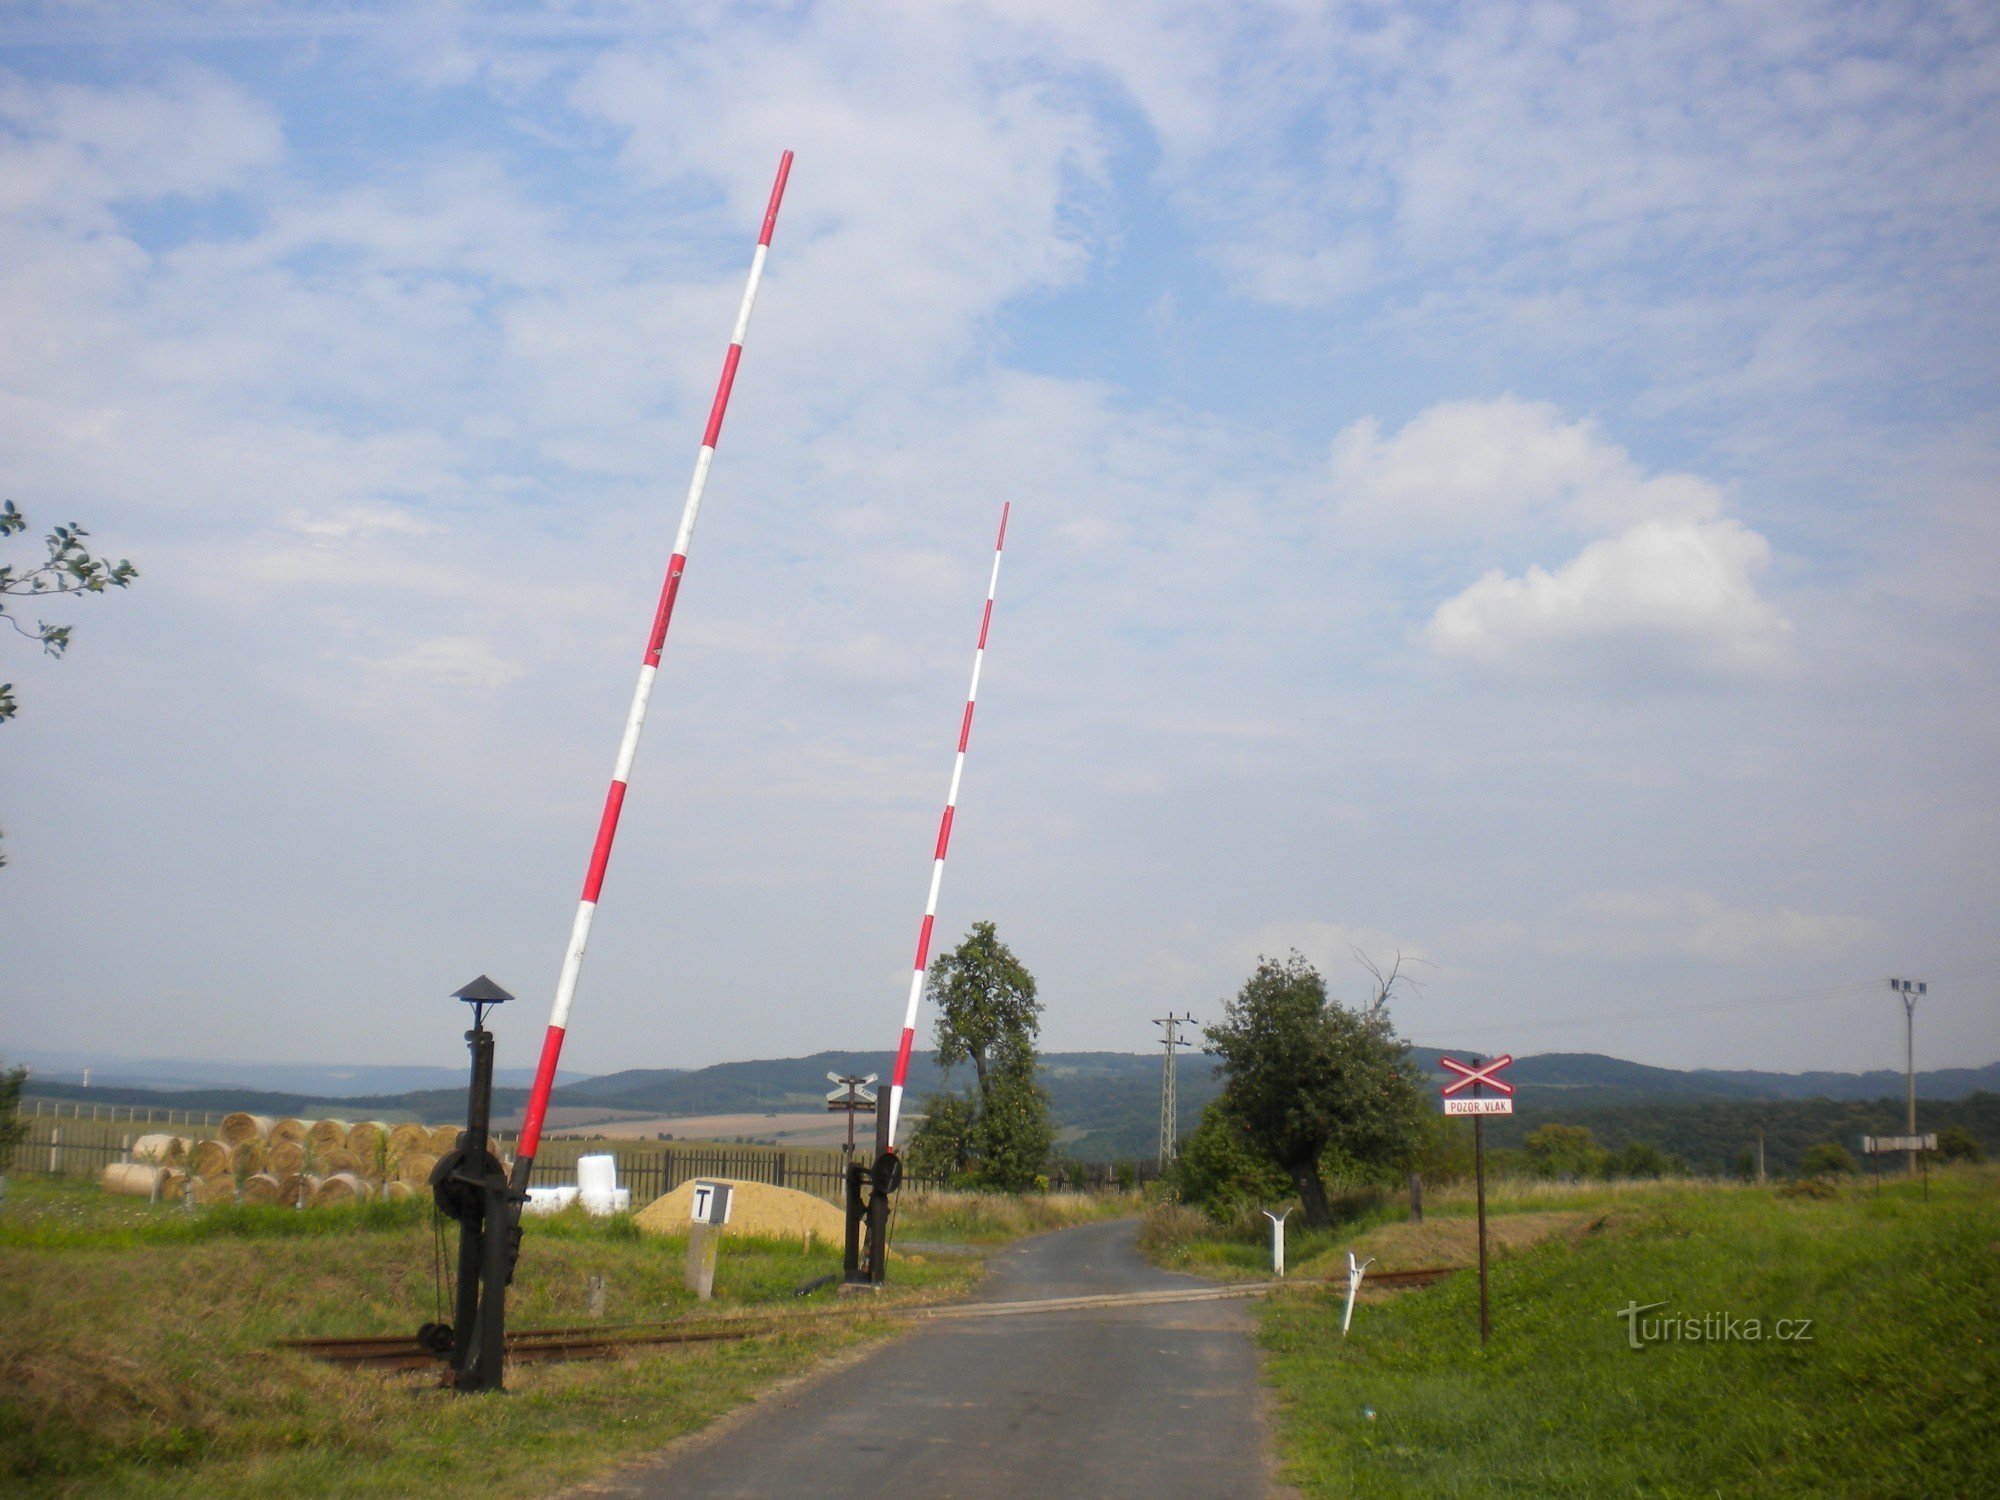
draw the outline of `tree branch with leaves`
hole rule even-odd
[[[38,619],[32,627],[25,622],[9,600],[21,598],[47,599],[127,588],[140,576],[135,565],[122,558],[114,562],[93,554],[86,543],[91,533],[75,522],[55,528],[44,537],[46,556],[29,566],[0,563],[0,618],[18,635],[37,644],[45,655],[60,657],[69,648],[73,627]],[[11,499],[0,503],[0,542],[25,531],[30,523]],[[0,682],[0,723],[15,717],[19,707],[11,682]]]

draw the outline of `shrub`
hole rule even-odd
[[[1939,1131],[1937,1153],[1940,1160],[1945,1162],[1962,1161],[1977,1163],[1985,1159],[1984,1147],[1978,1138],[1968,1129],[1962,1126],[1952,1126]]]
[[[1827,1178],[1858,1173],[1856,1159],[1846,1147],[1836,1142],[1827,1141],[1816,1144],[1808,1148],[1801,1159],[1800,1176],[1804,1178]]]

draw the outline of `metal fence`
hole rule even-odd
[[[218,1126],[225,1115],[220,1112],[193,1110],[145,1105],[100,1104],[71,1100],[55,1100],[33,1097],[20,1099],[18,1110],[19,1116],[38,1119],[44,1118],[113,1123],[125,1122],[142,1125],[178,1126],[198,1129]]]
[[[801,1190],[840,1204],[844,1194],[844,1158],[840,1152],[690,1143],[619,1142],[572,1138],[545,1139],[531,1176],[532,1186],[573,1184],[579,1155],[609,1154],[615,1158],[619,1185],[630,1189],[634,1207],[641,1207],[693,1178],[721,1177]],[[24,1100],[19,1111],[29,1130],[14,1154],[13,1171],[61,1176],[97,1177],[108,1164],[128,1159],[134,1141],[156,1129],[195,1134],[219,1125],[223,1115],[211,1112],[115,1107],[78,1106],[69,1101]],[[500,1134],[494,1144],[502,1156],[511,1155],[515,1138]],[[943,1185],[911,1177],[910,1185],[921,1188]]]
[[[532,1186],[573,1184],[577,1156],[607,1153],[615,1158],[619,1185],[629,1188],[634,1207],[643,1206],[693,1178],[721,1177],[801,1190],[839,1205],[843,1202],[845,1159],[841,1151],[685,1142],[628,1142],[572,1137],[544,1138],[531,1177]],[[12,1170],[66,1176],[97,1176],[112,1162],[125,1160],[138,1136],[156,1131],[195,1134],[219,1127],[223,1113],[32,1098],[21,1100],[19,1113],[30,1128],[15,1157]],[[1159,1176],[1152,1160],[1125,1163],[1103,1162],[1078,1163],[1051,1174],[1052,1185],[1103,1189],[1128,1183],[1144,1185]],[[909,1174],[905,1185],[919,1191],[945,1188],[945,1181]],[[495,1149],[504,1156],[512,1155],[514,1136],[496,1135]]]

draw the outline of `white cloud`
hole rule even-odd
[[[1728,907],[1714,895],[1694,890],[1661,890],[1646,892],[1599,892],[1578,901],[1562,932],[1550,935],[1542,945],[1551,951],[1631,958],[1680,955],[1732,965],[1847,952],[1877,933],[1877,924],[1864,918],[1802,911],[1782,906],[1764,910]]]
[[[1534,566],[1517,578],[1496,569],[1439,606],[1419,638],[1435,652],[1468,664],[1526,678],[1631,679],[1635,676],[1677,679],[1728,677],[1764,672],[1784,663],[1792,627],[1779,608],[1758,596],[1755,580],[1769,567],[1771,552],[1765,539],[1732,519],[1706,522],[1652,521],[1591,545],[1553,572]]]
[[[1447,531],[1491,534],[1533,519],[1553,519],[1575,530],[1594,531],[1647,519],[1705,520],[1721,513],[1724,495],[1716,485],[1689,474],[1645,475],[1624,448],[1607,439],[1592,419],[1564,422],[1554,403],[1525,401],[1509,396],[1489,401],[1463,400],[1434,404],[1386,439],[1373,416],[1353,423],[1334,440],[1331,459],[1333,493],[1340,518],[1370,531]]]
[[[1386,973],[1401,954],[1405,972],[1421,975],[1428,960],[1421,946],[1374,927],[1316,920],[1273,922],[1250,932],[1230,945],[1229,960],[1245,976],[1260,957],[1279,959],[1292,950],[1299,951],[1327,980],[1330,991],[1349,1000],[1371,1000],[1373,980],[1355,954],[1361,953]]]

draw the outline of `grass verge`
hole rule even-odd
[[[838,1267],[838,1247],[805,1251],[797,1241],[727,1240],[717,1273],[715,1311],[759,1308],[785,1316],[783,1331],[764,1339],[629,1353],[615,1361],[514,1367],[504,1397],[458,1399],[419,1378],[340,1369],[271,1348],[278,1337],[411,1332],[437,1312],[429,1205],[389,1204],[309,1213],[234,1207],[189,1211],[106,1197],[86,1184],[15,1179],[0,1218],[0,1491],[27,1496],[506,1496],[543,1494],[661,1445],[837,1350],[890,1331],[894,1306],[957,1295],[980,1274],[975,1262],[918,1258],[897,1265],[889,1295],[826,1317],[824,1295],[808,1311],[790,1298],[793,1287]],[[562,1215],[531,1227],[508,1304],[514,1327],[587,1324],[590,1278],[606,1279],[606,1323],[662,1321],[697,1306],[682,1285],[685,1241],[642,1237],[629,1220]],[[445,1267],[455,1264],[455,1232],[445,1243]]]
[[[1848,1186],[1824,1201],[1756,1188],[1685,1184],[1510,1195],[1488,1202],[1499,1234],[1527,1216],[1563,1220],[1572,1232],[1541,1235],[1493,1264],[1491,1345],[1477,1341],[1477,1278],[1465,1273],[1424,1291],[1391,1294],[1357,1310],[1351,1338],[1340,1339],[1341,1298],[1334,1287],[1270,1300],[1262,1314],[1268,1376],[1278,1392],[1280,1441],[1288,1477],[1309,1495],[1430,1496],[1762,1495],[1955,1496],[2000,1492],[2000,1175],[1987,1168],[1934,1174],[1928,1204],[1914,1185]],[[1363,1246],[1411,1248],[1407,1227],[1381,1222],[1352,1234]]]

